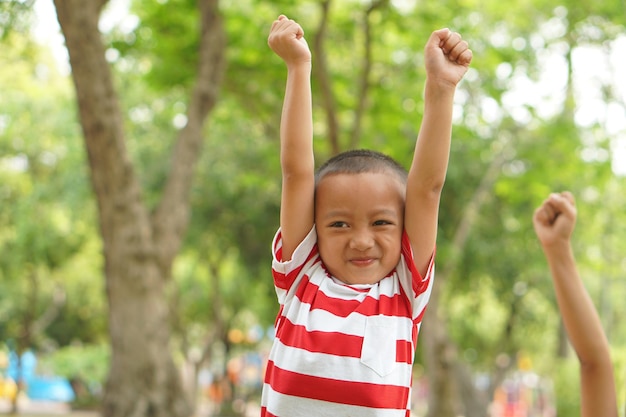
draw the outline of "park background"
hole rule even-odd
[[[475,53],[471,68],[457,91],[451,158],[441,206],[436,285],[420,337],[415,369],[415,415],[476,417],[494,415],[578,416],[578,366],[561,324],[548,271],[531,227],[532,210],[552,191],[570,190],[577,196],[579,220],[575,234],[575,249],[583,279],[598,309],[611,344],[622,417],[626,392],[626,186],[626,9],[622,1],[483,0],[333,0],[301,1],[221,0],[1,0],[0,5],[0,346],[1,396],[10,399],[20,375],[24,383],[13,405],[28,404],[29,378],[62,379],[74,385],[71,407],[89,409],[106,417],[237,415],[258,403],[262,364],[270,344],[277,305],[270,274],[270,242],[277,228],[280,185],[278,131],[286,68],[265,44],[271,22],[282,12],[300,22],[313,52],[314,129],[317,161],[347,148],[364,147],[382,150],[408,165],[422,115],[424,76],[422,48],[433,29],[448,27],[461,33]],[[37,364],[26,375],[24,363],[34,356]],[[496,407],[516,402],[508,411]]]

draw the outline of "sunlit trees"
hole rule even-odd
[[[77,2],[57,0],[55,6],[69,54],[77,100],[77,107],[89,163],[91,182],[98,206],[98,222],[103,244],[104,266],[109,313],[108,323],[111,345],[111,364],[102,407],[104,416],[186,416],[190,414],[189,400],[182,390],[178,373],[169,349],[170,321],[165,287],[170,278],[172,263],[179,250],[188,225],[190,191],[196,164],[204,137],[203,130],[205,119],[215,104],[223,70],[224,42],[223,29],[216,1],[199,2],[198,21],[199,50],[197,56],[197,78],[188,100],[185,125],[177,134],[161,196],[153,211],[144,200],[142,188],[127,150],[124,120],[112,72],[106,59],[106,50],[98,26],[99,18],[106,1]]]
[[[479,6],[454,2],[348,1],[265,2],[252,0],[219,4],[228,42],[222,51],[228,64],[221,80],[206,82],[223,58],[200,37],[220,28],[207,20],[218,9],[198,9],[194,1],[172,0],[168,2],[132,1],[127,22],[100,35],[96,27],[104,2],[80,2],[71,7],[59,0],[57,5],[72,60],[83,132],[78,129],[68,78],[53,75],[23,39],[2,37],[2,100],[0,104],[0,275],[0,315],[29,319],[32,324],[56,311],[43,336],[63,345],[74,337],[84,342],[101,341],[105,324],[103,293],[107,289],[113,360],[105,404],[106,415],[144,415],[166,399],[164,379],[178,385],[178,367],[184,360],[198,367],[214,359],[210,354],[219,343],[229,348],[229,329],[272,325],[276,305],[269,272],[269,243],[278,223],[279,177],[277,142],[284,69],[265,46],[270,22],[281,12],[299,19],[314,50],[315,145],[319,161],[350,146],[380,149],[407,164],[421,120],[422,47],[432,29],[447,26],[462,33],[474,51],[474,62],[457,95],[451,163],[442,201],[437,260],[437,285],[420,338],[418,360],[431,377],[431,415],[484,415],[490,391],[483,397],[475,392],[473,375],[489,375],[492,386],[516,368],[516,357],[521,351],[537,371],[569,384],[567,359],[554,359],[567,352],[543,259],[531,229],[530,214],[548,191],[568,188],[577,195],[582,226],[577,233],[577,258],[615,349],[622,352],[626,337],[620,322],[626,289],[618,277],[624,276],[624,177],[614,175],[624,160],[610,161],[624,139],[624,88],[617,70],[624,26],[623,10],[609,2],[555,5],[537,0],[525,3],[482,2]],[[3,337],[17,337],[22,320],[0,320]],[[182,401],[162,411],[169,416],[185,415],[189,409]],[[577,409],[561,394],[563,412],[574,415]],[[88,294],[89,308],[77,304],[74,292]],[[38,302],[19,304],[29,294],[32,300],[36,281]],[[143,393],[132,400],[119,392]],[[87,191],[90,177],[96,199]],[[102,267],[108,278],[97,282]],[[201,123],[212,108],[208,125]],[[84,133],[86,149],[77,137]]]

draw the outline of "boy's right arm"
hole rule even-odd
[[[280,140],[281,144],[280,157],[282,173],[282,184],[280,222],[282,241],[282,261],[290,260],[294,251],[310,231],[314,222],[314,158],[312,140],[312,102],[310,81],[311,73],[311,53],[306,42],[302,28],[295,22],[282,15],[273,23],[268,39],[268,43],[272,50],[283,59],[287,67],[287,80],[280,127]]]
[[[553,194],[534,212],[533,222],[536,233],[540,241],[550,269],[560,311],[566,331],[580,362],[581,388],[581,417],[617,417],[617,404],[613,370],[608,341],[604,333],[600,319],[579,275],[571,245],[571,237],[576,219],[576,210],[573,197],[569,192]]]

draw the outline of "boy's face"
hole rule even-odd
[[[373,284],[385,277],[395,268],[400,258],[403,227],[405,186],[393,173],[333,174],[323,177],[317,185],[315,207],[315,219],[320,255],[329,273],[336,278],[348,284]]]

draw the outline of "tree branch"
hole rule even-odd
[[[218,9],[218,0],[199,0],[198,5],[201,17],[201,32],[198,75],[187,114],[187,125],[180,131],[172,154],[171,167],[162,199],[153,215],[152,226],[163,267],[168,267],[179,249],[189,220],[189,199],[194,170],[200,155],[203,139],[203,129],[206,118],[216,103],[219,89],[225,68],[225,35],[221,16]]]
[[[32,325],[32,332],[34,335],[38,334],[46,329],[58,316],[67,299],[65,290],[61,285],[57,285],[53,292],[51,301],[44,312]]]
[[[369,81],[372,65],[372,26],[370,22],[370,18],[373,12],[388,5],[388,0],[379,0],[374,2],[366,9],[363,20],[364,42],[364,54],[361,69],[361,73],[358,81],[357,104],[353,125],[350,137],[350,148],[354,148],[358,147],[362,129],[362,121],[367,105],[367,98],[371,86]]]
[[[331,151],[333,155],[338,154],[341,150],[339,143],[339,125],[336,114],[336,102],[333,95],[324,45],[324,41],[326,37],[331,0],[325,0],[320,3],[322,10],[322,14],[318,28],[314,38],[314,49],[315,57],[313,61],[313,70],[319,83],[322,97],[323,108],[326,115],[328,132],[328,139],[330,143]]]

